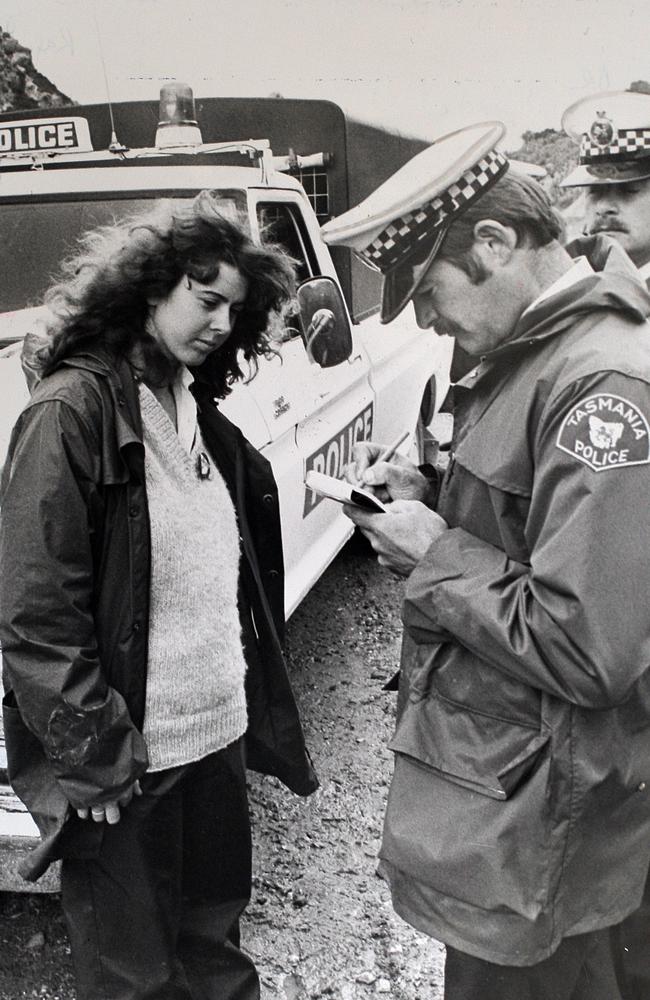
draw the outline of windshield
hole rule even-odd
[[[42,203],[26,202],[0,204],[0,229],[2,236],[0,243],[0,312],[12,311],[40,304],[46,290],[56,278],[61,260],[73,250],[78,239],[89,229],[117,222],[152,207],[153,197],[124,197],[120,198],[93,200],[70,200]],[[243,191],[223,191],[218,193],[225,207],[247,208]]]

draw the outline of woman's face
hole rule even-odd
[[[154,337],[162,351],[169,359],[188,366],[198,366],[214,351],[223,345],[231,334],[237,315],[243,308],[248,292],[248,282],[238,269],[223,261],[219,266],[219,273],[213,281],[204,284],[186,274],[166,297],[150,305],[148,331]]]

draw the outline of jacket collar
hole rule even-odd
[[[543,298],[522,314],[510,339],[484,356],[478,366],[457,384],[470,389],[485,371],[507,359],[509,364],[520,353],[527,352],[530,347],[560,334],[584,318],[597,312],[613,312],[624,315],[634,323],[644,323],[650,315],[650,295],[635,266],[617,241],[602,234],[573,241],[566,248],[571,257],[585,256],[591,265],[592,273],[551,295]]]
[[[547,297],[521,316],[511,340],[504,348],[518,341],[538,340],[561,332],[583,315],[599,310],[613,311],[625,314],[634,322],[643,323],[650,314],[650,296],[635,266],[620,245],[612,237],[597,236],[575,240],[566,247],[571,257],[586,256],[593,272],[581,280],[553,295]]]
[[[115,355],[99,344],[88,349],[83,353],[70,356],[62,361],[61,366],[91,372],[97,376],[106,380],[113,404],[118,448],[121,450],[127,446],[136,444],[142,447],[142,426],[136,378],[126,358]]]

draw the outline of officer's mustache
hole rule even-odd
[[[595,223],[589,230],[589,235],[595,235],[601,232],[627,232],[627,228],[619,223],[613,221],[607,222]]]

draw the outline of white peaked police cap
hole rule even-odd
[[[501,122],[493,121],[473,125],[440,137],[432,145],[415,156],[358,205],[324,225],[321,231],[327,245],[344,245],[353,249],[365,264],[383,274],[381,321],[386,324],[398,315],[412,296],[439,249],[447,230],[459,215],[505,173],[509,165],[507,159],[494,148],[505,134],[505,127]],[[427,265],[417,269],[418,277],[413,276],[415,262]]]
[[[561,187],[567,187],[630,182],[650,177],[650,95],[636,92],[614,91],[591,95],[571,105],[562,115],[562,127],[579,145],[579,164],[562,182]]]

